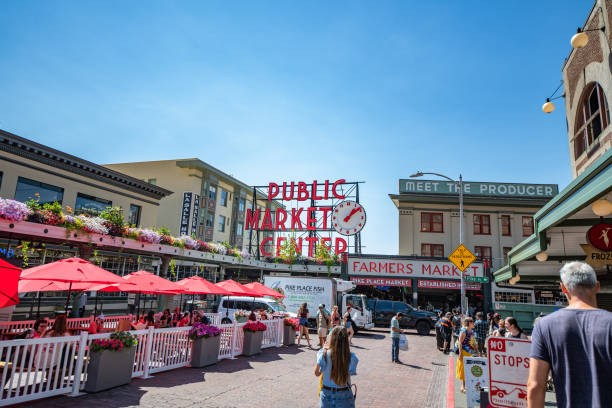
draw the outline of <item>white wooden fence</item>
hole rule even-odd
[[[4,406],[69,393],[76,397],[85,386],[89,361],[90,346],[94,340],[111,337],[109,333],[91,335],[83,331],[79,336],[0,341],[0,406]],[[156,329],[152,327],[144,330],[130,332],[139,338],[136,346],[132,377],[150,378],[150,374],[190,365],[191,344],[188,338],[190,327]],[[246,323],[233,323],[218,326],[222,329],[219,359],[234,358],[242,353],[244,334],[243,328]],[[267,327],[263,337],[262,348],[280,346],[283,340],[283,319],[263,320]],[[211,316],[220,320],[220,316]]]

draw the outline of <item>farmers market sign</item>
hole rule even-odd
[[[438,261],[406,257],[398,258],[385,258],[355,257],[349,256],[347,262],[349,275],[360,276],[371,276],[401,278],[411,277],[426,278],[439,278],[460,280],[461,276],[461,271],[449,261]],[[483,264],[475,262],[468,267],[464,272],[466,276],[473,276],[484,277],[484,272]]]
[[[547,198],[555,196],[558,192],[558,186],[554,184],[534,184],[512,183],[475,182],[463,181],[463,194],[475,196],[519,197],[536,198]],[[400,194],[409,193],[441,194],[459,194],[459,189],[458,184],[451,181],[429,180],[399,179],[399,190]]]

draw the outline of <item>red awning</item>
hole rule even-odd
[[[232,295],[233,293],[214,284],[201,277],[197,276],[192,276],[194,277],[187,278],[180,281],[176,282],[176,284],[182,286],[185,294],[201,294],[224,295]]]
[[[19,303],[18,292],[18,281],[22,272],[21,269],[1,259],[0,260],[0,272],[1,276],[0,285],[0,308],[15,305]]]
[[[230,292],[232,296],[237,296],[261,297],[260,293],[244,286],[235,281],[231,280],[226,280],[216,284],[217,286]]]
[[[244,285],[244,286],[250,289],[254,290],[258,292],[263,296],[269,296],[277,298],[280,297],[284,298],[286,296],[277,291],[270,288],[258,282],[254,282]]]

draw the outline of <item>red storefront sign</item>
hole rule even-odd
[[[418,280],[418,288],[439,289],[443,289],[460,290],[461,284],[457,281],[430,280]],[[480,290],[482,286],[478,283],[466,283],[465,286],[467,290]]]
[[[378,286],[390,286],[411,287],[411,279],[380,278],[360,277],[351,277],[351,281],[357,285]]]
[[[612,224],[601,223],[596,225],[595,225],[588,230],[587,235],[588,242],[594,247],[603,251],[612,251]]]

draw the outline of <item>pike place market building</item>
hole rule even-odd
[[[350,279],[359,285],[359,290],[374,298],[400,300],[406,301],[422,308],[449,309],[460,305],[460,272],[447,258],[459,244],[459,210],[458,187],[455,183],[437,180],[400,179],[398,193],[389,195],[398,210],[399,234],[398,256],[366,255],[349,255],[347,269]],[[533,215],[553,197],[558,193],[558,186],[553,184],[490,183],[465,181],[463,185],[464,199],[464,245],[478,257],[477,261],[466,270],[466,277],[491,277],[491,273],[505,264],[507,253],[516,245],[534,232]],[[478,310],[491,310],[496,290],[504,290],[490,283],[468,282],[466,286],[467,302]]]

